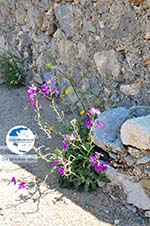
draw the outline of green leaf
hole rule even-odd
[[[44,65],[49,69],[56,69],[56,66],[51,63],[48,63]]]
[[[84,186],[84,191],[87,192],[89,191],[89,186],[86,182]]]

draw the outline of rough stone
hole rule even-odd
[[[47,81],[51,79],[51,78],[55,76],[55,71],[44,71],[46,72],[42,73],[42,77],[43,81]]]
[[[81,58],[85,63],[88,59],[88,51],[85,45],[83,44],[85,43],[79,42],[78,45],[78,57]]]
[[[110,74],[114,76],[118,76],[120,73],[120,65],[117,58],[116,52],[112,49],[113,50],[104,51],[106,50],[99,52],[98,52],[94,54],[94,59],[99,73],[103,76],[105,76],[105,75],[110,73]]]
[[[95,144],[101,148],[105,150],[111,150],[115,151],[119,150],[123,148],[119,135],[119,130],[124,121],[126,120],[129,115],[130,111],[127,109],[123,107],[118,107],[104,112],[99,115],[98,116],[94,123],[94,128],[91,132],[91,135],[93,139]],[[104,124],[105,125],[101,128],[97,128],[97,123],[98,121],[102,121]]]
[[[129,155],[125,157],[125,159],[127,163],[128,166],[130,166],[134,165],[135,161],[135,159],[131,156]]]
[[[74,33],[73,31],[74,25],[74,21],[73,14],[72,5],[68,3],[62,3],[60,4],[56,4],[54,5],[55,13],[56,16],[59,22],[60,26],[65,33],[66,37],[69,38],[67,37],[72,37]]]
[[[86,32],[90,31],[91,32],[95,33],[96,31],[96,29],[93,25],[91,21],[87,21],[85,18],[83,21],[83,31]]]
[[[150,156],[148,157],[149,156],[144,156],[144,157],[137,159],[137,165],[141,164],[145,164],[150,162]]]
[[[149,114],[150,114],[150,107],[148,106],[134,106],[130,108],[129,107],[130,113],[130,117],[129,115],[130,118],[137,117],[145,116]]]
[[[71,101],[71,102],[75,104],[76,102],[77,104],[78,98],[75,93],[72,87],[70,85],[68,88],[70,91],[71,92],[67,95],[68,97]]]
[[[139,82],[135,82],[137,83],[129,84],[122,84],[120,87],[120,91],[126,95],[128,96],[129,95],[133,96],[139,93],[141,87],[141,83]]]
[[[133,182],[129,180],[129,178],[125,175],[120,173],[116,170],[113,168],[109,166],[107,170],[106,169],[106,174],[109,179],[110,179],[112,183],[123,187],[125,194],[126,192],[127,198],[127,202],[130,204],[132,204],[137,207],[144,210],[150,210],[150,199],[145,192],[142,187],[140,183]],[[138,196],[138,200],[137,198]]]
[[[58,50],[60,58],[60,63],[62,64],[66,64],[64,65],[70,66],[72,62],[70,62],[70,57],[73,56],[75,51],[73,47],[73,43],[69,40],[65,39],[62,39],[58,45]]]
[[[121,127],[121,139],[124,145],[130,145],[139,149],[150,149],[150,115],[145,116],[136,118],[128,119]]]
[[[106,183],[101,181],[97,181],[98,185],[100,188],[104,188],[106,185]]]
[[[137,158],[143,157],[143,152],[140,150],[133,147],[127,147],[128,154],[129,152],[130,154],[133,158],[139,159]]]

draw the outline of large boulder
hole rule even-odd
[[[150,149],[150,115],[146,115],[148,116],[145,116],[129,119],[121,126],[121,131],[120,129],[122,143],[125,145],[128,145],[133,146],[139,149],[145,149],[143,150]]]
[[[127,108],[122,107],[119,107],[109,110],[106,111],[98,115],[98,116],[94,123],[94,127],[90,133],[92,137],[95,144],[101,148],[106,151],[110,151],[111,150],[115,152],[115,151],[120,150],[123,148],[123,145],[120,139],[119,131],[121,126],[129,116],[130,112]],[[104,124],[104,126],[100,128],[97,127],[97,122],[103,122]]]

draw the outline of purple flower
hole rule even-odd
[[[91,129],[91,128],[93,124],[93,120],[91,119],[86,118],[85,121],[85,128]]]
[[[29,97],[30,95],[31,99],[33,98],[37,91],[37,87],[36,86],[32,84],[33,85],[29,86],[27,92]]]
[[[107,168],[106,164],[102,163],[99,165],[100,164],[96,164],[94,165],[94,169],[96,172],[100,172],[98,171],[103,172],[107,169]]]
[[[15,177],[12,177],[11,182],[14,183],[15,186],[17,182]]]
[[[66,159],[62,158],[59,162],[62,164],[66,163],[68,161]]]
[[[58,169],[58,171],[60,175],[64,175],[65,173],[65,168],[66,167],[62,166]]]
[[[68,145],[65,141],[61,142],[63,143],[63,148],[66,152],[68,149]]]
[[[36,106],[35,100],[34,100],[36,95],[37,89],[37,87],[32,84],[32,85],[28,87],[27,94],[28,92],[28,98],[33,108]]]
[[[56,94],[59,94],[59,91],[57,87],[55,85],[54,90],[55,95]]]
[[[36,107],[36,102],[35,101],[31,101],[31,105],[33,109],[34,108]]]
[[[101,113],[100,110],[93,107],[88,111],[91,115],[93,115],[94,117],[95,114],[99,115]]]
[[[56,78],[52,77],[54,78],[51,78],[51,82],[54,83],[56,82]]]
[[[95,156],[90,156],[89,161],[95,165],[97,162],[97,160]]]
[[[63,148],[65,151],[68,150],[69,145],[67,143],[67,137],[65,136],[62,142],[63,146]]]
[[[94,166],[94,169],[97,173],[99,170],[99,165],[96,163]]]
[[[53,167],[56,168],[58,164],[58,160],[54,160],[53,163]]]
[[[101,153],[97,152],[95,152],[95,155],[98,160],[99,158],[105,156]]]
[[[72,135],[68,136],[69,140],[72,141],[76,140],[76,136],[74,134],[70,134]]]
[[[51,90],[51,86],[46,83],[45,82],[42,86],[40,91],[39,92],[41,95],[46,96],[50,94]]]
[[[26,182],[20,182],[18,185],[18,189],[25,189],[26,187]]]
[[[103,171],[107,170],[107,165],[105,163],[101,163],[99,167],[99,169],[101,172],[105,172]]]
[[[96,124],[96,128],[102,128],[104,125],[105,124],[101,121],[97,121]]]

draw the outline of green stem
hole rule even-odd
[[[57,70],[58,72],[64,75],[67,80],[68,80],[74,91],[78,99],[81,104],[84,111],[86,112],[86,108],[82,100],[75,87],[75,84],[72,78],[70,79],[68,75],[67,77],[65,73],[58,69]]]

